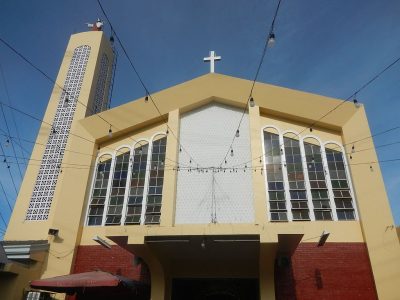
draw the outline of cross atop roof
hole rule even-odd
[[[210,55],[209,57],[205,57],[204,60],[205,62],[210,61],[210,73],[214,73],[214,67],[215,61],[217,61],[221,60],[221,56],[215,56],[215,52],[214,51],[210,51]]]

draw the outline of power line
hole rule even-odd
[[[363,138],[352,141],[342,145],[344,147],[348,145],[356,144],[357,143],[380,135],[385,134],[392,131],[400,129],[400,126],[396,126],[382,131]],[[272,149],[271,150],[255,158],[245,162],[236,164],[233,166],[235,167],[244,165],[249,164],[255,160],[260,160],[264,157],[271,153]],[[389,146],[389,144],[380,146],[376,147],[373,148],[385,147],[383,146]],[[285,145],[284,144],[280,144],[279,146],[280,148]],[[336,146],[338,147],[334,147],[334,149],[338,149],[340,147]],[[300,132],[299,134],[295,134],[299,137],[300,137]],[[390,143],[394,145],[398,143],[398,142],[395,143]],[[374,149],[372,148],[371,148],[369,149]]]
[[[304,132],[308,128],[312,131],[313,126],[328,115],[334,111],[343,104],[351,99],[366,88],[380,77],[384,73],[400,61],[400,57],[392,62],[383,69],[360,87],[347,98],[343,100],[333,108],[330,110],[317,120],[313,122],[309,127],[304,126],[304,129],[297,134],[298,137],[300,137],[300,134]],[[360,142],[370,138],[372,138],[385,133],[399,129],[400,129],[400,126],[397,126],[390,128],[381,132],[344,144],[343,146]],[[252,161],[261,158],[269,153],[266,153],[255,158],[247,162],[240,164],[236,165],[241,165]],[[359,101],[354,101],[356,105]],[[281,147],[284,145],[282,144],[279,146]],[[226,154],[225,158],[228,156]]]
[[[5,228],[7,228],[7,224],[0,210],[0,217],[5,226]],[[4,232],[2,229],[1,232],[2,230],[4,234],[5,233],[5,229]]]
[[[149,98],[160,116],[164,121],[167,128],[167,135],[170,131],[178,143],[180,148],[189,156],[192,161],[196,162],[195,160],[181,143],[179,139],[172,129],[168,126],[168,117],[166,116],[164,117],[161,112],[149,90],[145,84],[144,81],[138,71],[128,53],[115,29],[112,24],[110,19],[108,16],[99,0],[96,0],[102,12],[110,26],[111,30],[115,36],[131,66],[139,81],[146,93],[145,100],[147,102]]]
[[[11,45],[6,41],[0,37],[0,41],[16,54],[32,67],[46,78],[56,86],[60,88],[63,92],[67,94],[67,96],[70,96],[70,93],[62,86],[58,83],[45,72],[33,63],[20,52],[17,50]],[[89,108],[83,103],[78,100],[78,98],[75,99],[75,100],[86,108],[89,109],[92,114],[93,114],[93,109]],[[94,114],[101,119],[109,125],[112,126],[112,124],[106,120],[100,115],[98,114]]]
[[[0,63],[0,70],[2,77],[4,87],[6,95],[7,102],[10,104],[11,103],[8,88],[7,83],[6,81],[4,72],[2,67]],[[11,118],[13,122],[18,139],[19,139],[19,132],[18,127],[15,120],[15,117],[12,111],[11,112]],[[6,117],[5,115],[3,106],[1,106],[1,109],[3,117],[4,118],[7,129],[8,135],[11,136],[11,134]],[[20,166],[18,164],[18,168],[21,178],[23,177]],[[14,155],[16,155],[14,144],[12,142],[12,147]],[[21,150],[22,157],[25,159],[23,152]]]
[[[34,64],[28,59],[8,43],[4,39],[0,38],[1,43],[2,42],[10,49],[15,53],[36,70],[39,72],[55,85],[59,87],[64,92],[69,96],[69,92],[66,90],[59,84],[42,70]],[[1,105],[5,105],[11,109],[28,116],[31,117],[40,122],[49,125],[54,130],[53,125],[43,120],[28,114],[18,109],[4,103],[0,102]],[[109,134],[112,134],[112,128],[119,130],[120,129],[113,125],[98,114],[94,114],[108,124],[110,127]],[[95,144],[94,142],[76,134],[72,134],[70,130],[69,134],[83,139]],[[94,112],[87,106],[83,103],[76,99],[76,101],[87,109],[92,113]],[[141,145],[141,141],[138,141],[131,137],[129,139]],[[122,44],[115,32],[116,36],[122,47]],[[161,117],[161,113],[157,106],[157,109]],[[172,134],[177,138],[176,136],[171,129]],[[169,129],[171,128],[166,124]],[[182,145],[179,146],[183,149]],[[146,90],[147,92],[147,87]]]
[[[354,98],[359,93],[366,88],[375,81],[384,73],[394,66],[394,65],[400,61],[400,57],[396,59],[388,65],[377,74],[370,79],[354,92],[347,98],[342,101],[333,108],[330,110],[317,120],[312,123],[308,128],[312,129],[313,126],[327,116],[345,103],[351,99],[353,99],[354,103],[357,104],[358,100]],[[305,128],[304,128],[300,133],[305,132],[303,131],[307,129]]]
[[[260,61],[258,65],[256,73],[254,78],[252,84],[248,98],[235,133],[222,161],[221,160],[220,167],[226,159],[229,154],[230,151],[232,151],[233,144],[236,138],[239,137],[240,133],[240,127],[243,120],[245,114],[248,108],[249,104],[254,103],[253,97],[252,96],[255,85],[265,57],[267,53],[268,47],[271,40],[275,41],[275,36],[274,31],[275,23],[279,10],[281,2],[281,0],[279,0],[276,8],[270,28],[268,33],[268,37],[265,42]]]
[[[5,157],[4,162],[5,164],[6,162],[8,173],[9,173],[12,184],[16,193],[17,196],[18,194],[18,188],[17,190],[16,184],[14,178],[10,169],[10,166],[7,161]],[[1,143],[0,144],[0,148],[4,155],[5,155],[5,152]]]
[[[12,207],[9,200],[4,188],[4,187],[0,179],[0,185],[6,201],[10,210],[10,212],[12,211]]]

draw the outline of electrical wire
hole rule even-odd
[[[145,92],[147,97],[149,98],[160,116],[163,120],[165,124],[167,129],[166,133],[171,133],[177,141],[179,145],[179,148],[183,150],[190,158],[194,162],[198,164],[193,157],[180,142],[179,138],[177,136],[168,124],[168,116],[164,116],[161,112],[154,99],[137,69],[133,63],[133,62],[121,40],[114,27],[113,26],[111,21],[104,9],[100,1],[101,0],[97,0],[97,2],[110,27],[127,59],[128,59],[129,63],[137,77]]]
[[[26,112],[14,107],[10,105],[5,104],[5,103],[0,101],[0,105],[4,105],[10,108],[11,109],[16,111],[27,117],[31,118],[39,122],[47,125],[53,128],[51,124],[45,121]],[[96,145],[95,141],[90,140],[85,137],[81,136],[70,131],[69,134],[76,137],[80,138],[92,144]],[[120,152],[120,150],[115,150],[117,149],[108,146],[104,146],[103,149],[109,149],[112,151]],[[172,161],[178,164],[180,164],[174,160],[170,159],[171,158],[166,158],[167,160]],[[139,142],[134,139],[130,139],[132,140],[141,145]],[[1,148],[1,143],[0,146]]]
[[[7,228],[7,224],[5,220],[1,211],[0,212],[0,217],[5,226],[5,228]],[[5,231],[4,232],[5,234]]]
[[[4,198],[6,201],[10,210],[10,212],[12,211],[12,207],[10,203],[9,199],[6,193],[3,185],[0,179],[0,186],[4,195]]]
[[[66,90],[45,72],[33,63],[21,53],[18,51],[6,41],[0,37],[0,41],[16,54],[51,82],[58,87],[65,93],[69,96],[69,92]],[[40,122],[48,125],[52,128],[54,128],[53,125],[43,120],[28,114],[16,108],[6,104],[4,102],[0,102],[1,105],[5,105],[11,109],[28,116],[31,117]],[[94,114],[101,119],[109,125],[110,125],[110,131],[112,127],[117,130],[121,130],[109,122],[100,115],[98,114]],[[69,134],[80,138],[95,144],[95,142],[81,136],[73,133],[70,130]],[[128,55],[125,50],[115,31],[113,31],[125,53],[130,61],[132,66],[134,66]],[[83,103],[76,99],[76,101],[87,109],[92,113],[94,112],[87,106]],[[166,124],[171,132],[175,137],[179,144],[179,141],[177,137],[168,125]],[[136,140],[131,137],[128,138],[137,143],[141,144],[141,142]],[[161,117],[162,117],[161,113],[157,106],[152,99],[152,101],[156,107]],[[192,158],[187,151],[185,151],[188,155]],[[181,149],[184,149],[182,145],[180,145]],[[148,91],[147,87],[145,91]],[[150,98],[152,96],[149,94]]]
[[[2,78],[3,83],[7,101],[10,105],[10,97],[7,84],[5,77],[5,75],[2,67],[0,63],[0,71]],[[6,126],[8,135],[11,136],[11,132],[9,127],[8,125],[7,118],[6,118],[3,106],[1,106],[1,109],[3,117],[5,121]],[[18,127],[15,120],[15,117],[12,111],[11,112],[11,118],[13,122],[17,136],[18,137],[20,136],[19,133]],[[16,153],[15,148],[13,143],[11,143],[14,155],[16,156]],[[20,166],[18,164],[18,168],[21,178],[23,177]],[[23,152],[21,151],[22,156],[25,159]]]
[[[17,190],[16,184],[14,178],[10,169],[11,166],[8,163],[6,159],[4,159],[4,163],[6,163],[7,169],[13,186],[15,191],[16,195],[18,195],[18,188]],[[5,152],[1,143],[0,144],[0,148],[4,155],[5,155]],[[18,166],[18,163],[17,164]]]
[[[352,99],[357,96],[358,92],[359,93],[366,88],[376,80],[384,73],[387,71],[400,61],[400,57],[398,57],[392,62],[383,69],[377,74],[359,88],[348,97],[334,107],[317,120],[312,123],[308,128],[312,129],[313,126],[331,113],[341,106],[346,102]],[[300,134],[306,130],[306,128],[304,128],[300,133]]]
[[[265,57],[267,53],[268,47],[268,43],[269,39],[273,33],[274,31],[275,23],[279,10],[281,4],[281,0],[279,0],[275,11],[271,25],[269,30],[267,39],[266,39],[260,60],[257,69],[255,76],[253,80],[248,99],[242,113],[240,120],[227,151],[219,166],[223,166],[222,165],[228,156],[232,148],[234,142],[237,137],[237,133],[239,133],[241,124],[243,120],[245,114],[248,108],[250,100],[252,99],[252,96],[255,85],[260,71]]]

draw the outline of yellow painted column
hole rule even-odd
[[[261,243],[260,246],[259,271],[259,280],[260,300],[275,300],[275,286],[274,269],[277,247],[278,243]]]
[[[156,255],[149,246],[145,244],[139,245],[139,244],[134,247],[133,253],[138,256],[142,258],[147,265],[149,269],[150,273],[151,285],[151,300],[165,300],[170,298],[170,288],[169,269],[167,266],[168,264]],[[128,244],[135,239],[129,237]]]
[[[259,162],[263,154],[263,147],[260,132],[260,114],[258,105],[253,107],[249,107],[249,121],[250,129],[251,147],[251,151],[252,167],[258,167],[263,164]],[[258,170],[257,172],[252,172],[253,186],[254,199],[255,219],[255,224],[262,224],[267,222],[266,199],[266,193],[265,195],[266,188],[265,184],[264,177]]]
[[[392,300],[399,299],[400,273],[400,246],[386,193],[384,184],[379,164],[371,164],[372,170],[367,162],[374,162],[378,161],[374,146],[372,139],[366,139],[361,142],[354,144],[356,152],[352,155],[352,159],[350,164],[351,178],[353,183],[361,226],[365,242],[366,242],[377,291],[379,299]],[[343,128],[344,143],[347,144],[346,152],[351,154],[352,141],[371,135],[365,113],[364,108],[360,107],[353,117],[349,120]],[[368,151],[357,152],[357,149],[371,149]],[[349,154],[347,158],[349,162]]]
[[[177,171],[170,167],[165,169],[164,178],[163,196],[162,200],[161,217],[161,226],[174,226],[175,214],[176,193]],[[170,111],[168,119],[169,134],[167,140],[166,154],[166,158],[165,165],[174,165],[178,160],[178,152],[179,144],[177,139],[179,139],[179,118],[180,114],[178,109]]]

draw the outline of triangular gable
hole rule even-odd
[[[114,126],[113,132],[114,136],[122,135],[153,123],[166,121],[168,112],[178,109],[183,113],[211,102],[215,101],[242,108],[246,105],[252,83],[252,81],[219,74],[211,73],[152,94],[152,95],[162,115],[161,117],[151,102],[146,102],[141,98],[100,113],[101,119],[97,114],[79,121],[96,140],[101,140],[107,136],[109,125],[102,118],[106,120]],[[257,82],[252,95],[262,114],[270,114],[311,124],[323,115],[339,104],[342,100],[322,96],[271,85]],[[352,103],[345,103],[318,123],[322,127],[339,130],[357,110]]]

